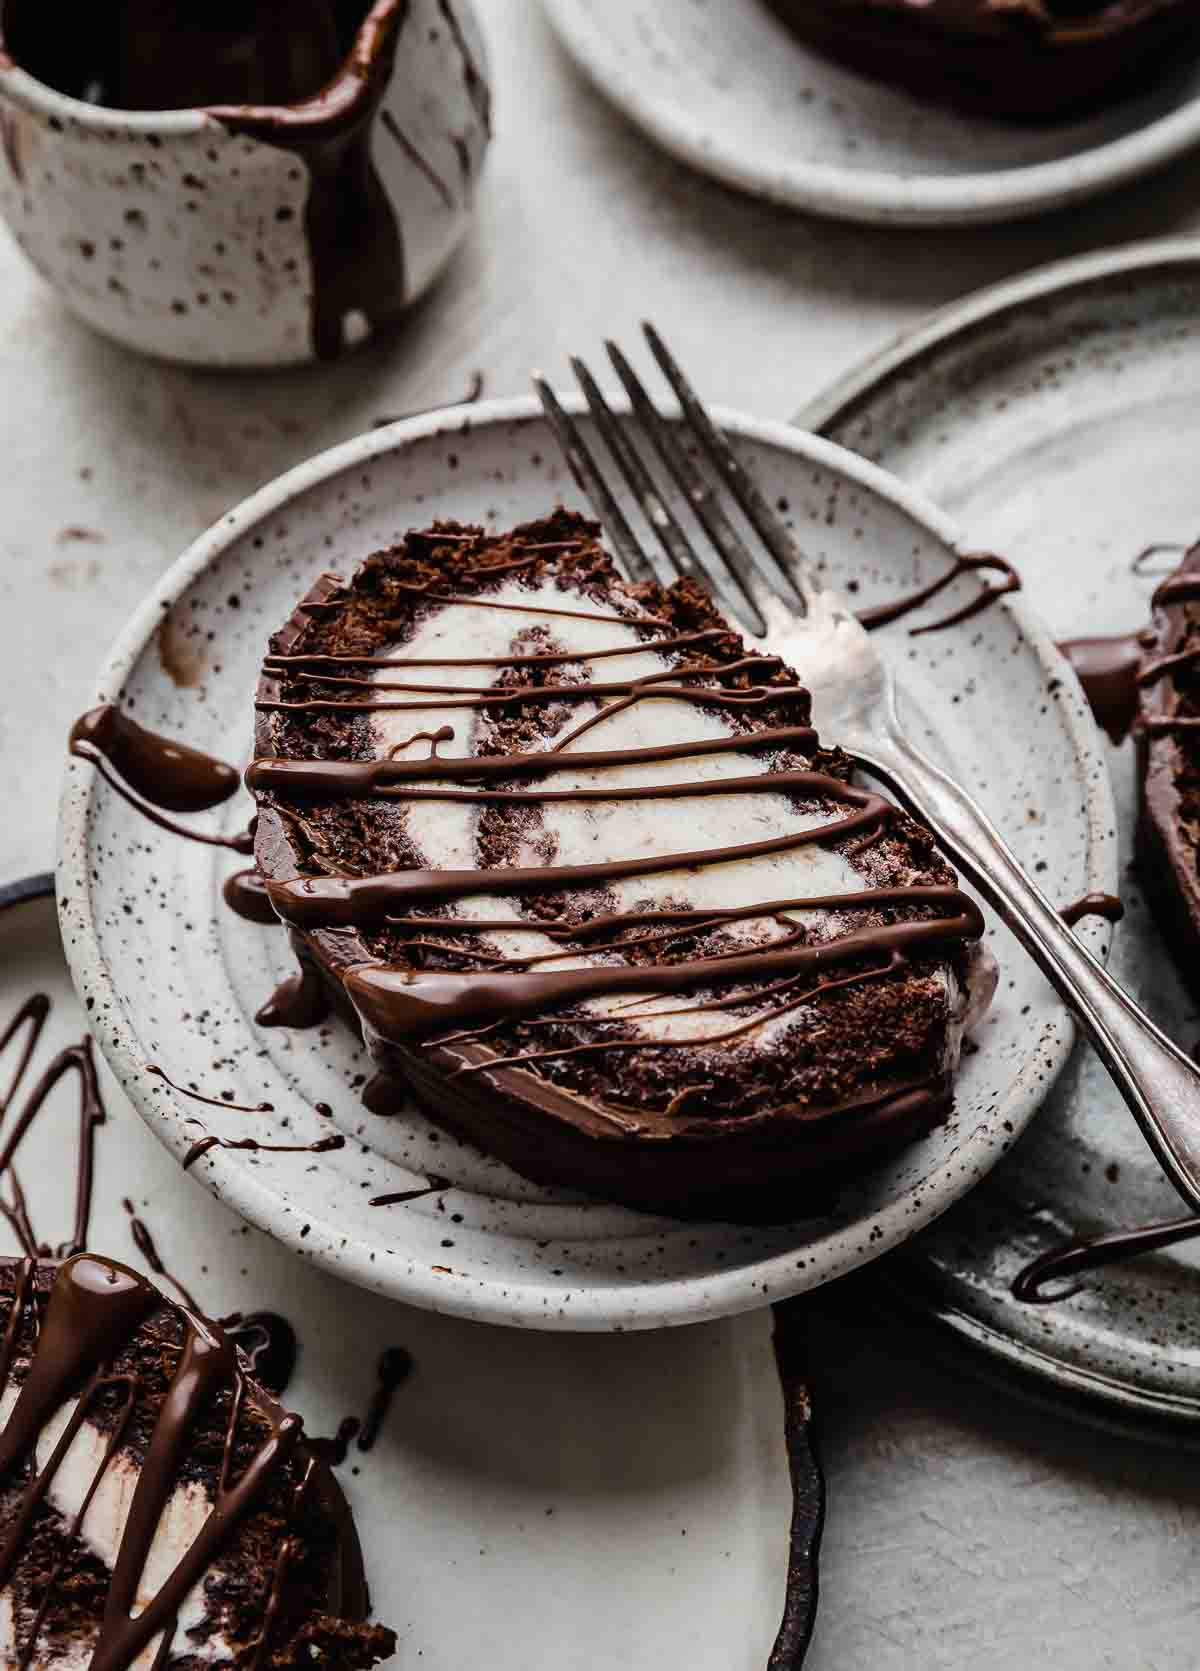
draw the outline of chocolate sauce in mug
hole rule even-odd
[[[0,50],[45,84],[86,102],[133,111],[199,110],[225,129],[294,155],[309,177],[302,215],[311,271],[311,323],[316,357],[330,358],[400,313],[407,299],[406,267],[400,226],[371,156],[372,137],[411,10],[408,0],[126,0],[120,5],[72,7],[68,28],[61,13],[37,0],[9,0],[0,10]],[[382,111],[387,132],[408,151],[410,142],[389,111]],[[457,40],[457,20],[447,0],[440,9]],[[468,88],[479,73],[463,59]],[[277,219],[292,215],[290,204],[280,204]],[[213,176],[212,186],[229,189],[223,177]]]

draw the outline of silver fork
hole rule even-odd
[[[766,649],[796,667],[811,690],[819,730],[857,759],[933,830],[946,853],[1006,922],[1071,1010],[1096,1049],[1174,1187],[1191,1208],[1200,1210],[1200,1071],[1159,1029],[1070,930],[973,797],[913,744],[898,719],[894,677],[845,599],[817,582],[791,533],[747,473],[652,326],[643,327],[652,352],[680,404],[680,419],[663,418],[618,346],[605,344],[614,368],[629,397],[633,414],[615,414],[581,359],[571,361],[597,429],[662,548],[649,554],[636,535],[585,436],[541,376],[533,381],[576,481],[590,499],[630,579],[694,577],[704,583]],[[631,438],[639,428],[708,536],[714,552],[704,555],[690,539]],[[758,537],[747,544],[728,516],[710,476],[696,461],[701,454]]]

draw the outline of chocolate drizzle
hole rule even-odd
[[[1125,915],[1125,907],[1118,897],[1101,892],[1090,892],[1070,904],[1061,908],[1059,914],[1068,926],[1074,926],[1085,918],[1091,916],[1099,917],[1113,924],[1119,923]]]
[[[358,1436],[358,1449],[363,1452],[370,1451],[378,1438],[391,1406],[395,1392],[409,1377],[413,1370],[413,1359],[403,1347],[392,1347],[382,1352],[377,1367],[377,1384],[371,1399]]]
[[[253,831],[229,837],[196,831],[163,815],[167,812],[193,812],[207,810],[228,800],[240,786],[237,770],[193,748],[147,730],[112,704],[102,704],[77,719],[70,733],[69,753],[92,763],[108,784],[142,815],[163,830],[203,844],[226,847],[240,853],[253,852]]]
[[[161,1277],[173,1287],[186,1307],[198,1314],[202,1314],[202,1309],[186,1285],[168,1269],[161,1257],[149,1228],[137,1214],[132,1201],[127,1198],[122,1203],[130,1219],[130,1233],[135,1246],[154,1275]]]
[[[13,1106],[26,1078],[50,1012],[50,999],[37,993],[23,1003],[0,1035],[0,1056],[20,1038],[16,1066],[0,1101],[0,1122],[12,1117],[6,1130],[0,1125],[0,1180],[8,1181],[10,1199],[0,1198],[0,1212],[13,1229],[25,1254],[35,1257],[50,1250],[36,1238],[14,1163],[21,1144],[43,1109],[52,1091],[68,1075],[78,1076],[78,1133],[75,1152],[75,1199],[73,1228],[70,1240],[57,1248],[57,1256],[64,1257],[82,1250],[87,1242],[93,1191],[95,1130],[106,1118],[95,1069],[91,1038],[86,1037],[58,1052],[29,1089],[18,1109]]]
[[[1162,1250],[1200,1236],[1200,1217],[1192,1216],[1177,1220],[1138,1227],[1134,1229],[1077,1238],[1040,1256],[1024,1268],[1014,1280],[1011,1289],[1014,1298],[1026,1303],[1043,1304],[1066,1299],[1080,1291],[1080,1284],[1052,1294],[1044,1291],[1048,1283],[1070,1278],[1145,1254]]]
[[[1057,648],[1070,663],[1082,686],[1097,723],[1105,730],[1115,745],[1129,736],[1137,716],[1140,677],[1145,651],[1139,633],[1064,641]]]
[[[297,973],[285,979],[255,1015],[256,1024],[268,1028],[284,1027],[295,1029],[311,1028],[318,1025],[328,1017],[330,1005],[324,986],[318,974],[311,966],[304,964]]]
[[[347,322],[360,315],[375,331],[399,313],[407,298],[406,266],[400,225],[371,157],[371,134],[390,81],[400,38],[410,13],[410,0],[375,0],[358,30],[351,53],[333,78],[313,97],[293,104],[209,105],[207,113],[229,130],[295,154],[310,175],[304,224],[312,272],[312,328],[314,351],[322,360],[338,356],[349,343]]]
[[[295,1332],[285,1318],[273,1312],[261,1311],[244,1315],[236,1314],[221,1321],[227,1334],[246,1358],[254,1378],[270,1392],[278,1396],[284,1392],[293,1377],[299,1349]]]
[[[144,1070],[148,1074],[162,1080],[175,1092],[199,1103],[232,1111],[251,1113],[267,1113],[274,1112],[274,1104],[265,1101],[255,1105],[243,1105],[225,1098],[213,1097],[177,1083],[156,1063],[147,1063]]]
[[[869,631],[891,624],[928,603],[964,574],[985,571],[999,575],[998,583],[983,588],[977,596],[957,610],[936,622],[909,629],[909,636],[920,636],[952,627],[973,618],[994,604],[1001,596],[1021,589],[1020,576],[1010,563],[994,553],[958,553],[949,570],[937,580],[897,600],[858,611],[858,620]]]
[[[194,1142],[185,1154],[181,1167],[185,1172],[199,1159],[216,1148],[253,1152],[322,1154],[336,1151],[345,1147],[345,1138],[339,1134],[326,1137],[307,1144],[280,1144],[265,1142],[249,1137],[233,1139],[207,1134]]]

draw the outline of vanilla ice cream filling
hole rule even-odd
[[[485,665],[493,658],[530,653],[514,642],[524,628],[548,626],[558,651],[579,653],[581,662],[550,670],[561,678],[582,666],[600,683],[659,675],[676,665],[638,635],[635,621],[587,601],[600,620],[539,613],[576,605],[574,597],[547,583],[536,587],[509,580],[481,603],[454,604],[422,621],[411,638],[380,653],[413,661],[452,657],[472,665],[413,669],[413,681],[461,688],[486,686],[499,670]],[[692,799],[542,803],[540,819],[518,834],[513,866],[543,866],[547,841],[553,846],[553,865],[573,866],[770,841],[830,822],[829,812],[799,813],[783,794],[701,794]],[[859,892],[871,885],[845,856],[822,844],[608,882],[606,888],[619,912],[670,902],[673,908],[734,909],[769,901]],[[568,760],[572,752],[639,750],[732,735],[720,712],[669,698],[650,697],[611,715],[561,751]],[[721,780],[765,773],[760,753],[733,751],[721,754],[555,773],[547,782],[554,790],[614,788]],[[483,710],[446,706],[398,691],[389,694],[413,707],[371,715],[376,754],[426,759],[429,742],[411,740],[415,731],[453,730],[445,752],[458,758],[476,753]],[[412,800],[405,806],[406,830],[421,863],[430,868],[476,870],[480,803]],[[666,1017],[655,1012],[688,1009],[689,999],[668,995],[632,1002],[626,995],[592,999],[584,1006],[596,1015],[617,1015],[649,1039],[703,1042],[746,1020],[746,1012],[696,1010]],[[936,974],[948,993],[947,1068],[953,1068],[974,1006],[947,963]],[[492,930],[478,942],[501,956],[528,956],[562,949],[534,926]],[[856,913],[795,908],[786,915],[824,940],[854,931]],[[461,900],[458,913],[480,921],[519,916],[518,902],[498,894]],[[723,927],[752,949],[788,932],[773,920],[752,918]],[[614,699],[571,700],[566,721],[540,745],[548,749]],[[798,1011],[773,1016],[745,1038],[758,1049],[798,1022]],[[554,969],[590,966],[597,958],[582,953],[555,961]],[[402,682],[405,672],[397,666],[379,668],[375,682]],[[588,662],[587,654],[628,644],[630,653]],[[528,615],[487,607],[492,603],[520,606]]]
[[[98,1474],[104,1469],[79,1528],[79,1536],[90,1551],[112,1573],[141,1470],[122,1448],[103,1467],[110,1435],[85,1418],[50,1481],[45,1498],[68,1527],[73,1525]],[[200,1483],[179,1482],[166,1503],[140,1579],[133,1615],[140,1613],[156,1595],[200,1533],[212,1509],[212,1500]],[[203,1579],[188,1594],[178,1614],[173,1652],[211,1666],[232,1660],[236,1649],[217,1629],[203,1639],[188,1635],[212,1620]],[[40,1639],[31,1664],[32,1671],[87,1671],[99,1629],[99,1620],[94,1634],[73,1641],[55,1640],[52,1650]],[[0,1664],[15,1665],[21,1648],[11,1589],[0,1590]],[[43,1428],[36,1445],[36,1468],[45,1469],[78,1404],[68,1399]],[[133,1663],[137,1671],[150,1671],[162,1640],[157,1635]],[[20,1391],[11,1385],[0,1398],[0,1427],[8,1421]],[[47,1622],[53,1624],[53,1604]]]

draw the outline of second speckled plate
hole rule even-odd
[[[1067,262],[985,291],[941,313],[804,409],[798,420],[886,466],[951,512],[972,542],[1002,552],[1019,567],[1030,599],[1059,638],[1126,632],[1147,621],[1155,568],[1173,562],[1169,551],[1133,565],[1148,546],[1191,542],[1200,528],[1200,243],[1153,243]],[[1090,1276],[1076,1296],[1041,1307],[1022,1304],[1009,1291],[1014,1276],[1032,1258],[1076,1234],[1097,1234],[1183,1212],[1093,1052],[1077,1052],[1027,1135],[978,1191],[948,1214],[891,1268],[893,1277],[920,1303],[1020,1375],[1029,1387],[1068,1392],[1082,1411],[1146,1428],[1191,1424],[1200,1440],[1200,1242]],[[1125,867],[1120,888],[1128,913],[1114,940],[1110,967],[1178,1043],[1194,1048],[1200,1021],[1148,916],[1135,876]],[[1136,792],[1133,746],[1109,748],[1123,863],[1133,857]]]

